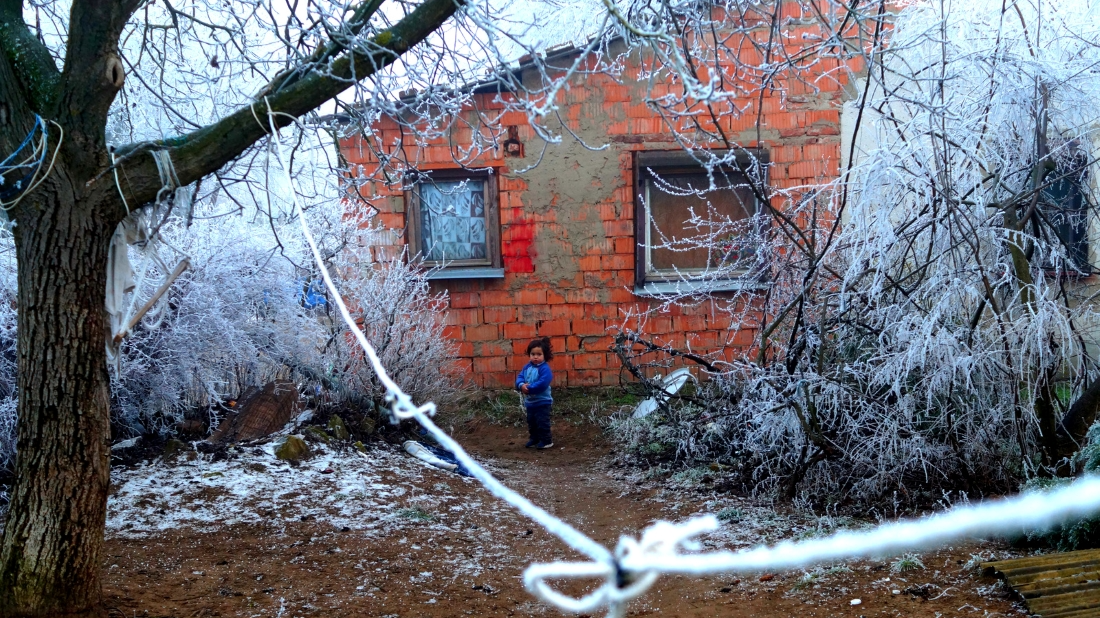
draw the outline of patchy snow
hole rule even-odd
[[[231,450],[229,460],[213,461],[207,455],[114,470],[108,527],[113,591],[132,608],[187,603],[190,609],[218,606],[225,616],[237,611],[238,596],[248,599],[248,615],[294,615],[293,609],[322,608],[334,615],[390,615],[457,616],[456,606],[473,615],[500,615],[501,606],[526,615],[549,615],[553,610],[530,600],[520,581],[520,572],[532,562],[577,559],[576,554],[493,497],[472,480],[424,464],[393,445],[376,444],[364,455],[348,447],[313,446],[318,456],[296,467],[276,460],[272,444]],[[583,457],[571,460],[569,450],[551,455],[498,446],[477,458],[505,482],[564,519],[611,544],[619,534],[634,534],[657,518],[678,521],[702,511],[720,514],[723,529],[701,540],[701,549],[732,549],[785,538],[806,538],[870,523],[839,517],[824,517],[717,492],[693,477],[673,480]],[[642,611],[675,611],[690,597],[692,603],[818,606],[827,612],[861,598],[863,607],[936,603],[910,615],[928,617],[954,603],[995,609],[1008,616],[1003,590],[975,586],[967,548],[921,555],[923,567],[900,575],[890,570],[890,560],[875,559],[820,566],[806,572],[742,573],[715,578],[668,578],[632,608]],[[186,588],[187,601],[141,591],[165,576],[174,592]],[[170,543],[183,553],[162,554],[157,541]],[[984,555],[1001,547],[975,546]]]
[[[436,471],[389,446],[374,447],[365,454],[351,449],[334,449],[312,444],[317,456],[297,466],[275,459],[273,444],[231,451],[236,457],[216,462],[203,455],[190,462],[181,457],[176,464],[159,461],[111,471],[113,488],[108,504],[107,535],[137,537],[163,530],[186,527],[209,532],[225,525],[316,519],[334,527],[368,531],[413,522],[399,510],[412,505],[454,512],[472,507],[452,491],[452,484],[471,485],[472,480],[445,472],[450,483],[436,483],[429,494],[422,489],[426,475]]]
[[[231,449],[229,460],[214,461],[206,454],[189,461],[181,455],[176,462],[158,461],[112,470],[112,489],[108,504],[106,537],[149,538],[166,531],[182,529],[214,534],[234,525],[263,525],[282,537],[290,523],[307,521],[337,531],[345,528],[366,537],[389,538],[406,547],[405,560],[419,561],[430,558],[454,576],[476,577],[507,564],[524,565],[524,557],[513,554],[508,531],[525,529],[529,525],[507,505],[486,495],[475,480],[433,467],[404,453],[399,447],[385,444],[373,445],[365,452],[311,443],[315,456],[295,467],[274,457],[274,442],[262,446]],[[399,535],[414,528],[431,530],[442,541],[439,547],[420,547]],[[554,544],[548,538],[538,545]]]

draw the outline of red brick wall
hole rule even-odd
[[[623,323],[624,315],[650,309],[650,300],[634,295],[633,151],[676,149],[668,127],[645,103],[646,84],[635,82],[636,65],[617,82],[599,74],[574,80],[562,94],[561,115],[572,129],[596,145],[610,143],[610,148],[595,154],[565,137],[562,144],[550,146],[539,166],[520,176],[512,171],[528,167],[544,148],[522,114],[503,113],[499,126],[516,126],[525,148],[524,158],[505,158],[499,151],[477,162],[498,170],[503,279],[436,281],[433,286],[450,292],[449,335],[460,341],[460,360],[482,387],[511,387],[515,373],[526,362],[525,347],[535,335],[552,338],[556,386],[617,384],[620,378],[619,361],[609,350],[611,329]],[[801,84],[788,84],[765,97],[735,102],[749,113],[718,117],[718,126],[745,146],[761,146],[769,152],[771,186],[790,188],[837,176],[840,157],[840,107],[843,85],[831,79],[820,79],[815,93]],[[754,332],[731,330],[728,317],[705,303],[650,316],[644,332],[678,347],[690,342],[694,350],[723,350],[728,357],[752,344]],[[382,223],[398,230],[406,225],[401,188],[375,180],[364,187],[363,194],[379,210]],[[469,129],[448,141],[404,144],[420,169],[457,168],[450,148],[469,139]],[[355,137],[341,143],[349,162],[361,165],[364,178],[372,178],[377,165]],[[399,136],[395,122],[382,121],[374,137],[391,147]],[[476,103],[483,114],[502,107],[489,95],[478,95]],[[376,247],[376,256],[383,260],[400,248]],[[756,144],[757,120],[763,143]]]

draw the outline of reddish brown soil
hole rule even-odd
[[[216,533],[176,530],[138,539],[109,538],[104,559],[105,600],[118,616],[244,616],[409,617],[561,615],[532,598],[522,587],[521,572],[531,562],[577,557],[544,532],[516,515],[484,512],[438,513],[433,525],[406,527],[388,536],[338,530],[322,521],[273,521],[271,525],[231,525]],[[926,569],[899,574],[890,572],[891,561],[852,563],[850,571],[825,576],[795,591],[803,572],[699,578],[665,577],[631,607],[628,616],[707,617],[913,616],[920,617],[1023,615],[995,580],[973,576],[961,566],[979,547],[968,545],[922,555]],[[558,424],[554,435],[560,447],[549,451],[525,450],[521,430],[483,425],[465,428],[459,438],[474,453],[490,459],[503,480],[599,541],[612,546],[619,534],[636,534],[652,520],[677,516],[655,497],[656,491],[626,483],[600,462],[607,450],[592,428]],[[449,490],[489,503],[492,499],[478,486],[442,472],[424,477],[429,486],[445,483]],[[455,575],[455,563],[479,556],[484,569]],[[698,510],[684,499],[681,517]],[[580,592],[576,585],[564,589]]]

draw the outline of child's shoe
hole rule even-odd
[[[553,442],[540,442],[533,448],[540,449],[548,449],[553,447],[554,446]]]
[[[538,444],[538,443],[535,439],[531,439],[525,444],[525,448],[536,448]]]

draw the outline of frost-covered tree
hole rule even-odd
[[[793,50],[787,37],[799,28],[775,13],[762,63],[737,65],[760,88],[814,74],[801,65],[839,59],[855,85],[845,112],[855,135],[845,143],[846,163],[836,181],[775,191],[759,178],[752,188],[773,204],[750,229],[696,215],[697,236],[668,244],[668,249],[724,251],[731,235],[753,239],[752,258],[695,277],[705,291],[733,276],[755,281],[763,292],[669,296],[669,304],[711,303],[732,317],[733,329],[753,331],[753,343],[733,360],[686,354],[635,332],[621,335],[618,349],[629,366],[646,379],[645,364],[667,365],[672,357],[701,365],[709,380],[703,388],[649,421],[622,427],[639,445],[661,441],[686,460],[721,460],[739,469],[744,483],[794,497],[802,493],[819,500],[925,499],[944,488],[981,492],[1013,490],[1027,476],[1073,470],[1073,458],[1100,406],[1096,307],[1089,279],[1094,274],[1096,136],[1100,126],[1100,55],[1097,2],[1015,2],[1009,3],[910,3],[897,12],[883,4],[864,5],[830,32],[803,33]],[[638,34],[667,53],[669,70],[676,70],[676,32],[644,32]],[[728,81],[696,95],[701,105],[721,105]],[[697,131],[681,133],[689,148],[700,148],[711,138]],[[813,15],[816,3],[806,2],[801,15]],[[711,55],[733,52],[719,44]]]
[[[367,128],[381,109],[404,119],[455,107],[465,94],[454,87],[487,79],[513,80],[502,64],[545,47],[540,18],[523,3],[464,3],[457,0],[321,2],[178,2],[170,0],[41,1],[2,0],[0,10],[0,205],[13,226],[18,264],[18,450],[16,474],[0,552],[0,616],[81,614],[95,609],[99,596],[99,558],[108,484],[109,404],[104,297],[108,249],[113,232],[130,211],[152,204],[184,208],[171,196],[179,186],[192,185],[200,198],[261,202],[265,186],[252,182],[262,173],[262,148],[274,128],[292,125],[341,93],[341,111]],[[395,96],[411,88],[424,93],[410,103]]]

